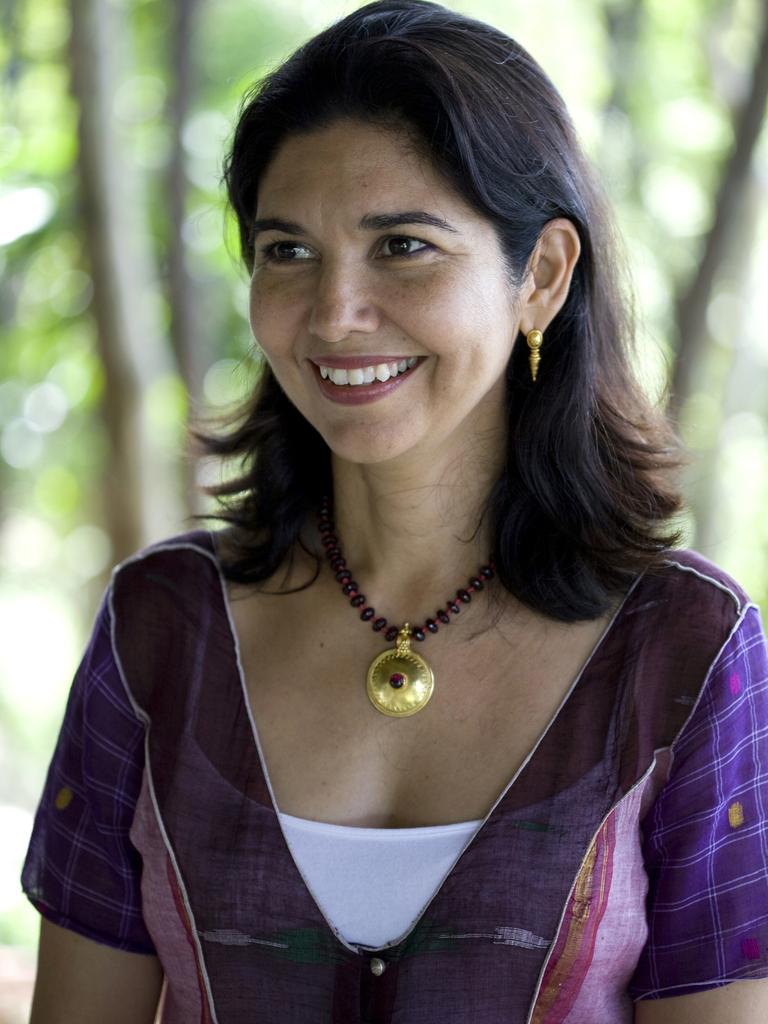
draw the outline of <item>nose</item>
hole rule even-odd
[[[317,275],[308,324],[308,330],[316,337],[329,344],[344,341],[351,333],[371,333],[377,330],[379,325],[379,316],[364,274],[347,263],[338,262],[334,265],[326,264]]]

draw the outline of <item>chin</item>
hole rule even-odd
[[[373,431],[358,427],[357,429],[351,427],[343,431],[334,430],[322,432],[325,441],[334,457],[347,462],[360,465],[379,465],[393,460],[413,449],[416,443],[416,439],[401,436],[393,437],[388,432],[385,437],[382,431]]]

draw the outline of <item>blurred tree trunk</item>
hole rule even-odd
[[[676,307],[677,350],[671,385],[670,412],[676,419],[692,389],[696,364],[705,346],[707,333],[706,318],[718,273],[736,241],[740,207],[750,173],[754,153],[764,120],[768,95],[768,2],[760,5],[762,19],[749,83],[740,108],[734,115],[733,146],[723,168],[714,203],[714,216],[711,228],[703,244],[702,256],[693,279],[677,298]]]
[[[722,475],[723,455],[729,441],[727,427],[730,418],[743,412],[764,413],[766,394],[766,369],[757,357],[749,336],[746,312],[749,306],[754,283],[751,272],[754,250],[766,189],[754,170],[747,178],[734,235],[739,243],[733,245],[722,276],[730,299],[728,307],[732,312],[719,340],[729,350],[730,360],[722,393],[722,428],[718,431],[716,444],[705,452],[698,460],[689,490],[696,527],[696,548],[709,557],[718,560],[724,547],[730,543],[732,526],[724,512],[732,497],[725,492]]]
[[[132,164],[114,117],[114,94],[122,76],[131,33],[124,5],[97,0],[70,0],[71,22],[70,50],[71,88],[79,107],[78,152],[81,214],[94,288],[93,308],[96,324],[98,349],[105,375],[103,414],[110,442],[105,481],[106,522],[116,560],[125,557],[181,519],[173,473],[159,463],[159,455],[151,444],[144,403],[152,382],[169,369],[164,343],[153,315],[158,305],[148,235],[146,205],[137,168]]]
[[[167,251],[168,267],[168,291],[171,314],[170,337],[178,369],[187,390],[190,408],[194,410],[200,401],[205,364],[200,328],[198,293],[189,270],[184,232],[188,183],[183,138],[183,133],[196,83],[193,61],[193,45],[196,20],[200,0],[175,0],[175,22],[170,37],[170,71],[171,89],[168,106],[168,117],[171,129],[171,150],[166,184],[168,198],[169,220]],[[183,467],[185,495],[190,510],[200,511],[200,495],[195,483],[194,465],[186,460]]]
[[[183,143],[183,131],[189,113],[191,97],[195,87],[195,76],[192,59],[192,49],[195,21],[200,0],[176,0],[175,7],[176,21],[171,35],[171,90],[168,109],[172,141],[167,180],[170,221],[168,255],[169,291],[171,302],[171,340],[180,374],[191,396],[196,399],[201,392],[203,364],[194,286],[187,262],[183,232],[188,184]]]
[[[644,160],[636,129],[633,128],[631,115],[632,95],[642,74],[639,46],[645,12],[645,0],[621,0],[605,4],[602,9],[609,46],[611,90],[603,108],[602,129],[603,140],[600,149],[607,173],[612,180],[625,178],[625,192],[641,206],[640,185]]]

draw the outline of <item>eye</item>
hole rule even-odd
[[[430,244],[422,241],[422,240],[408,236],[389,236],[382,241],[382,247],[392,246],[394,250],[386,254],[392,257],[411,257],[435,248]],[[414,244],[422,248],[408,250],[408,247]]]
[[[306,259],[306,256],[295,256],[297,252],[302,251],[306,253],[310,252],[308,247],[293,241],[279,241],[267,245],[261,248],[260,251],[262,258],[268,262],[294,262]]]

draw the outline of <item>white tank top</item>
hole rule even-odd
[[[279,816],[287,843],[310,892],[330,924],[350,944],[379,948],[403,937],[434,895],[482,819],[432,827],[400,828],[375,828],[343,826],[300,818],[280,812]]]

